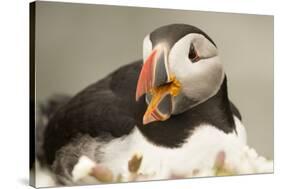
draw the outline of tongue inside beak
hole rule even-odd
[[[172,96],[177,96],[180,90],[180,83],[173,77],[172,76],[172,81],[164,85],[154,88],[151,89],[148,94],[151,95],[151,99],[146,111],[143,117],[143,123],[144,125],[155,121],[164,121],[168,119],[171,115],[172,107]]]

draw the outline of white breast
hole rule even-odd
[[[195,129],[193,133],[187,140],[181,148],[168,148],[157,146],[147,141],[137,128],[132,131],[130,135],[123,138],[119,138],[112,141],[104,146],[103,151],[105,154],[102,164],[106,165],[113,171],[115,175],[120,174],[124,175],[128,174],[128,162],[135,153],[142,154],[143,158],[139,173],[153,175],[153,179],[161,179],[170,178],[171,175],[188,175],[195,171],[201,171],[212,168],[217,155],[220,151],[224,151],[227,161],[236,161],[231,157],[238,157],[246,143],[246,135],[245,128],[238,119],[234,117],[236,125],[236,132],[227,134],[210,125],[205,125],[203,124]]]

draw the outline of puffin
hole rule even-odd
[[[172,24],[159,27],[147,35],[143,41],[143,59],[121,67],[102,79],[90,85],[74,96],[70,98],[49,115],[49,119],[45,126],[41,144],[40,159],[41,164],[49,168],[53,173],[57,183],[64,185],[87,184],[93,184],[98,183],[102,180],[113,182],[118,181],[149,180],[175,178],[180,175],[188,175],[197,173],[213,166],[218,156],[228,158],[228,153],[233,153],[232,146],[246,144],[246,132],[241,120],[241,116],[238,110],[228,97],[227,79],[217,46],[213,40],[202,30],[194,26],[186,24]],[[105,177],[95,174],[95,170],[99,170]]]

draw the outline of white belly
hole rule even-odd
[[[214,162],[219,152],[223,151],[226,155],[226,161],[236,161],[232,157],[237,157],[239,153],[243,153],[241,149],[246,145],[246,133],[244,127],[239,120],[235,116],[236,129],[237,133],[235,132],[227,134],[209,125],[202,125],[196,128],[194,132],[180,148],[168,148],[157,146],[147,141],[137,128],[132,131],[130,135],[123,138],[116,139],[105,145],[102,151],[106,154],[102,163],[111,169],[115,175],[122,174],[125,178],[128,173],[128,162],[135,153],[141,154],[143,157],[139,173],[149,175],[154,179],[164,179],[169,178],[173,175],[191,175],[195,171],[199,171],[210,170],[214,166]]]

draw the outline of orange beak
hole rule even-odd
[[[154,121],[164,121],[168,119],[171,115],[172,109],[172,97],[174,93],[172,88],[175,86],[173,81],[173,77],[170,76],[168,72],[165,53],[164,50],[157,48],[159,49],[154,49],[145,61],[139,76],[136,92],[136,100],[138,101],[141,96],[147,93],[151,98],[146,111],[143,117],[143,123],[144,125]]]
[[[150,88],[151,90],[153,86],[154,73],[155,65],[155,59],[157,51],[155,49],[148,57],[144,63],[141,71],[139,76],[136,93],[136,101],[138,101],[141,96],[148,92],[149,92]]]

